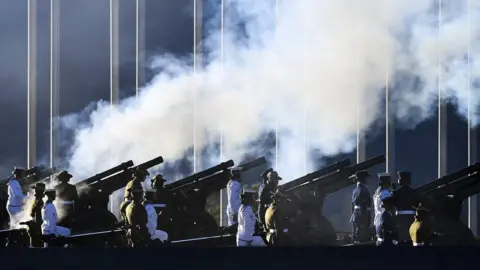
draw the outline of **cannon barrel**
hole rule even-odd
[[[476,163],[474,164],[469,166],[450,174],[437,179],[433,181],[415,188],[416,192],[420,194],[424,193],[428,191],[455,181],[470,174],[480,170],[480,163]]]
[[[455,197],[461,200],[463,200],[479,193],[480,193],[480,183],[478,180],[477,182],[471,185],[467,186],[464,187],[455,192]]]
[[[308,174],[297,179],[291,181],[287,183],[280,185],[279,187],[284,190],[288,190],[294,187],[316,179],[322,176],[336,171],[350,165],[351,163],[350,159],[345,159],[334,163],[314,172]]]
[[[44,165],[38,165],[26,170],[24,178],[28,178],[33,176],[39,172],[46,169],[46,166]],[[0,180],[1,185],[2,184],[4,184],[8,183],[9,180],[10,182],[11,177],[10,177]],[[21,183],[20,183],[21,185],[23,184]]]
[[[192,183],[199,180],[199,179],[204,178],[211,175],[234,166],[234,164],[233,160],[229,160],[227,161],[222,163],[218,165],[197,173],[189,176],[185,178],[179,180],[165,185],[165,188],[172,190],[182,186],[186,184]]]
[[[106,177],[119,172],[125,170],[134,165],[133,161],[130,160],[112,168],[81,181],[75,184],[76,188],[80,188],[82,187],[101,180]]]
[[[153,159],[139,165],[126,169],[122,172],[118,174],[113,175],[104,179],[100,181],[95,182],[85,186],[85,187],[98,190],[99,189],[106,193],[112,193],[126,186],[127,183],[131,180],[133,176],[133,172],[139,167],[146,169],[148,169],[163,163],[163,157],[159,156],[159,157]]]
[[[23,178],[20,183],[22,186],[27,186],[35,183],[36,182],[44,180],[52,176],[58,172],[59,172],[60,168],[60,166],[57,167],[47,168],[43,170],[39,171],[38,171],[34,174],[32,174],[28,177]]]
[[[242,169],[243,172],[247,171],[259,166],[263,165],[267,163],[267,161],[265,157],[261,157],[249,162],[243,164],[238,166],[238,167]]]
[[[333,193],[341,189],[349,186],[354,183],[350,177],[352,175],[361,170],[365,170],[377,165],[381,164],[385,162],[385,155],[379,155],[363,162],[362,162],[339,169],[335,172],[329,174],[319,178],[310,183],[305,184],[297,186],[287,190],[287,192],[296,191],[300,189],[305,189],[317,191],[325,195]]]
[[[456,191],[475,184],[479,182],[479,176],[478,172],[473,174],[472,174],[461,179],[457,181],[446,184],[437,188],[428,190],[422,193],[420,193],[420,195],[425,196],[433,196],[451,195],[456,193]]]

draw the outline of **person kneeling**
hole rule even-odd
[[[237,242],[237,247],[258,246],[266,246],[264,240],[259,236],[253,236],[255,229],[256,219],[255,214],[251,206],[254,200],[255,191],[245,191],[241,196],[242,203],[239,209],[238,213],[238,217]]]
[[[56,236],[69,237],[71,233],[70,229],[65,227],[57,226],[57,213],[55,205],[53,203],[56,197],[56,190],[46,190],[45,195],[47,196],[47,200],[42,210],[42,223],[41,227],[42,231],[42,235],[46,241],[44,245],[46,248],[48,245],[48,239],[54,238]]]
[[[168,241],[168,234],[165,232],[161,230],[157,230],[158,219],[158,215],[156,210],[155,208],[155,204],[153,204],[153,201],[155,201],[156,191],[155,189],[149,189],[151,190],[146,190],[144,196],[144,201],[143,203],[148,216],[147,227],[151,237],[151,240],[158,240],[162,242],[164,242]]]

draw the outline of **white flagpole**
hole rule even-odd
[[[56,166],[58,162],[57,159],[59,155],[58,140],[59,140],[55,124],[56,119],[59,115],[59,101],[60,103],[59,94],[60,73],[59,64],[60,51],[59,47],[60,43],[59,37],[60,31],[60,0],[50,0],[50,167]]]
[[[27,5],[27,78],[27,88],[28,94],[27,101],[28,99],[27,112],[27,168],[35,166],[36,160],[36,101],[37,79],[37,4],[37,0],[28,0]]]
[[[438,0],[438,43],[437,51],[438,65],[438,176],[439,178],[447,174],[447,122],[447,103],[442,100],[442,75],[441,71],[442,67],[441,53],[442,21],[442,0]]]

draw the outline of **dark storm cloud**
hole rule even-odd
[[[110,46],[109,33],[109,0],[87,0],[77,1],[67,0],[61,1],[60,54],[60,114],[64,115],[80,111],[90,103],[103,99],[109,100],[109,50]],[[9,0],[0,0],[0,121],[3,133],[0,138],[0,151],[2,155],[0,162],[0,175],[8,174],[13,164],[25,165],[27,146],[27,1]],[[146,0],[146,52],[147,58],[159,53],[167,52],[179,55],[191,54],[193,46],[193,29],[192,8],[189,0],[166,0],[160,1]],[[37,27],[37,77],[37,137],[38,151],[37,160],[48,161],[49,137],[50,85],[50,0],[38,0]],[[135,94],[135,1],[127,0],[120,0],[120,80],[121,98]],[[147,72],[147,79],[153,75]]]

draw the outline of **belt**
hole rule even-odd
[[[127,198],[124,198],[124,201],[127,202],[131,202],[131,200]]]
[[[59,203],[66,205],[73,205],[73,201],[59,201]]]
[[[413,243],[413,246],[424,246],[424,244],[422,243]]]
[[[269,232],[272,233],[276,233],[279,231],[275,229],[270,229]],[[288,232],[288,229],[282,229],[284,230],[281,232],[286,233]]]
[[[153,207],[165,208],[167,205],[165,204],[152,204]]]
[[[365,207],[367,208],[356,205],[354,205],[354,209],[360,209],[371,210],[371,208],[369,207]]]
[[[377,241],[382,242],[384,242],[384,239],[379,237],[377,237]],[[395,245],[399,244],[398,243],[398,241],[394,240],[392,240],[392,243]]]
[[[398,210],[400,211],[396,211],[396,215],[414,215],[415,213],[415,211],[411,210]]]

